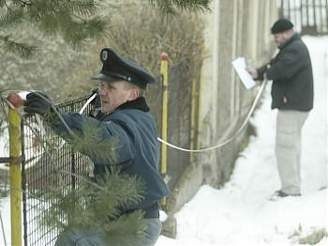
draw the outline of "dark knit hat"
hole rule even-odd
[[[273,25],[271,29],[271,33],[273,34],[280,33],[293,28],[294,27],[293,23],[289,20],[284,18],[280,18],[282,19],[277,20]]]

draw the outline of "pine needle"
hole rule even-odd
[[[198,11],[202,11],[209,10],[209,5],[211,1],[212,0],[149,0],[150,3],[155,6],[159,7],[159,9],[165,13],[170,14],[174,14],[178,13],[178,10],[184,10],[197,12]]]
[[[37,47],[33,45],[29,45],[25,43],[21,42],[17,42],[11,39],[9,35],[5,36],[0,36],[0,40],[2,41],[2,46],[3,44],[4,49],[20,56],[25,59],[31,58],[36,50],[37,50]]]
[[[140,179],[126,175],[121,174],[118,168],[112,168],[94,185],[90,185],[90,181],[85,178],[81,177],[79,186],[74,190],[68,188],[63,190],[63,187],[52,187],[46,193],[42,194],[43,198],[47,201],[46,204],[52,204],[47,212],[42,214],[40,218],[40,224],[56,228],[60,231],[68,231],[76,229],[83,230],[93,229],[104,231],[107,239],[110,245],[132,246],[135,238],[144,236],[145,225],[143,221],[143,211],[137,211],[121,216],[121,209],[125,207],[135,207],[143,198],[143,183]],[[72,175],[68,172],[67,175]]]
[[[0,27],[2,28],[7,27],[7,28],[22,22],[23,12],[23,10],[21,9],[13,9],[15,10],[11,10],[4,13],[6,14],[0,15]]]

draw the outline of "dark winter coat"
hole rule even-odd
[[[265,65],[258,69],[259,78],[262,78],[265,73],[269,80],[273,80],[271,93],[272,97],[272,109],[277,108],[283,110],[289,110],[308,111],[313,108],[313,80],[312,67],[308,49],[298,34],[294,34],[291,39],[284,44],[279,48],[280,50],[276,57],[272,59],[270,63]]]
[[[96,138],[99,138],[94,142],[110,140],[115,144],[115,163],[111,162],[108,158],[103,158],[103,155],[95,154],[94,146],[90,146],[84,150],[84,154],[88,155],[94,163],[94,174],[96,179],[105,174],[107,166],[114,165],[119,165],[123,173],[141,178],[145,184],[144,199],[138,206],[128,208],[129,212],[135,209],[147,209],[154,206],[163,197],[167,196],[169,192],[159,172],[160,147],[157,138],[157,132],[155,122],[143,97],[134,101],[123,104],[112,113],[107,115],[102,115],[96,118],[84,116],[77,113],[63,113],[62,115],[67,124],[73,131],[79,135],[83,135],[85,130],[85,126],[91,127],[97,129]],[[61,121],[57,121],[53,126],[54,130],[63,137],[69,140],[70,136]]]

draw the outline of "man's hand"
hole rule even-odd
[[[98,88],[94,88],[92,91],[91,95],[90,96],[90,97],[94,95],[95,93],[97,94],[95,98],[93,98],[95,99],[91,101],[91,104],[94,105],[95,108],[99,108],[101,106],[99,94],[99,90]]]
[[[27,113],[36,113],[44,117],[49,115],[50,111],[51,111],[52,103],[48,96],[47,95],[40,92],[31,92],[26,96],[26,100],[24,106],[25,106],[24,111]]]
[[[253,68],[246,68],[247,72],[250,74],[253,79],[257,79],[258,77],[258,73],[257,69]]]

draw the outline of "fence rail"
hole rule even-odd
[[[317,35],[321,35],[328,34],[328,0],[281,0],[280,16],[285,17],[289,19],[294,23],[297,30],[302,34]]]

